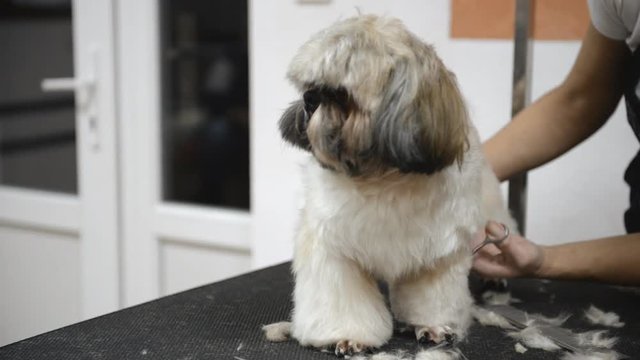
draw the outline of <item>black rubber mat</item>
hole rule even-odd
[[[287,263],[181,293],[70,326],[0,348],[0,359],[182,359],[231,359],[240,360],[285,359],[332,359],[336,356],[301,347],[293,341],[278,343],[266,342],[260,329],[262,325],[288,319],[291,306],[292,277]],[[635,359],[640,357],[640,311],[640,296],[636,289],[622,289],[600,284],[574,282],[544,282],[536,280],[516,280],[509,283],[511,295],[523,301],[515,306],[528,311],[554,316],[563,311],[574,315],[566,322],[565,327],[578,331],[607,328],[588,325],[582,313],[591,303],[604,310],[617,312],[626,326],[618,329],[610,329],[610,335],[620,337],[615,349]],[[515,341],[504,334],[502,330],[474,324],[465,340],[457,346],[469,360],[480,359],[498,360],[559,359],[562,353],[531,349],[522,355],[514,351]],[[395,334],[392,340],[381,351],[393,351],[399,349],[415,352],[423,348],[410,334]],[[471,287],[475,294],[481,293],[482,282],[472,278]]]

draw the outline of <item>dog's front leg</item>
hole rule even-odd
[[[417,339],[421,341],[432,341],[438,343],[445,341],[452,342],[457,338],[463,337],[470,323],[470,312],[472,301],[468,287],[468,275],[471,259],[465,252],[459,252],[436,262],[432,268],[397,281],[390,285],[390,298],[392,310],[398,320],[414,327]]]
[[[339,356],[350,355],[371,347],[379,347],[388,341],[392,334],[392,318],[375,281],[354,262],[337,254],[331,253],[317,246],[307,251],[297,251],[294,266],[295,277],[294,308],[292,323],[292,335],[303,345],[321,348],[332,347]]]

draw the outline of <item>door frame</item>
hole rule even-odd
[[[0,225],[21,228],[44,234],[51,233],[70,235],[79,239],[80,260],[81,317],[86,319],[116,310],[120,307],[118,201],[116,121],[114,42],[113,0],[72,0],[72,25],[74,78],[63,81],[68,91],[75,91],[75,116],[78,195],[0,185]],[[78,79],[89,79],[93,85],[90,96],[80,95]],[[78,106],[82,101],[87,106]]]
[[[124,304],[129,306],[153,299],[162,294],[162,266],[161,255],[163,243],[167,241],[224,250],[249,255],[251,250],[250,238],[251,212],[163,201],[162,196],[162,182],[161,121],[162,117],[161,64],[161,33],[160,0],[116,0],[118,25],[119,113],[119,132],[121,159],[120,183],[122,184],[120,201],[122,205],[123,274]]]
[[[80,201],[77,196],[55,192],[26,189],[18,187],[0,185],[0,225],[19,227],[44,232],[55,232],[78,236],[80,227]]]
[[[76,126],[78,137],[78,159],[79,193],[81,209],[80,233],[81,241],[83,314],[85,318],[100,315],[120,308],[121,302],[119,259],[120,255],[118,207],[118,184],[117,121],[115,45],[114,0],[73,0],[74,73],[76,79],[95,77],[95,91],[92,104],[85,108],[76,105]],[[96,123],[90,124],[91,109],[93,105],[96,113]],[[80,96],[76,90],[76,103],[81,104]]]

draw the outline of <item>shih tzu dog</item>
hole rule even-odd
[[[367,15],[341,21],[315,35],[299,49],[288,70],[288,77],[302,94],[302,99],[293,103],[279,121],[283,139],[312,154],[305,168],[306,202],[297,233],[293,266],[295,285],[291,335],[304,346],[335,347],[336,354],[345,355],[384,345],[392,336],[393,318],[414,328],[417,339],[440,342],[463,337],[469,325],[472,301],[468,288],[468,274],[471,264],[470,238],[483,227],[488,218],[515,227],[503,205],[497,181],[483,157],[477,132],[470,121],[454,75],[448,71],[432,48],[406,29],[398,19]],[[378,280],[388,283],[390,310],[378,286]]]

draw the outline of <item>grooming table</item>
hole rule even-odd
[[[283,264],[177,294],[66,327],[0,348],[0,359],[65,359],[229,359],[234,360],[293,359],[335,359],[334,355],[299,346],[296,342],[271,343],[266,341],[261,330],[262,325],[289,319],[291,307],[292,278],[289,263]],[[606,285],[582,282],[545,282],[537,280],[510,280],[508,288],[512,296],[523,301],[513,305],[527,311],[553,316],[563,312],[573,314],[563,327],[578,331],[607,328],[588,324],[582,313],[592,304],[606,311],[615,311],[626,325],[620,329],[609,328],[609,334],[620,339],[615,349],[635,359],[640,357],[640,292],[635,289],[621,289]],[[510,360],[515,359],[559,359],[561,354],[532,349],[523,354],[516,353],[514,349],[515,340],[506,336],[502,329],[482,326],[474,322],[467,337],[458,347],[468,359]],[[418,344],[411,333],[396,333],[391,341],[380,351],[393,351],[399,349],[415,352],[427,346]],[[471,287],[475,295],[481,294],[482,282],[472,276]]]

